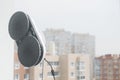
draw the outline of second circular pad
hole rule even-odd
[[[41,55],[40,47],[39,44],[38,40],[36,38],[32,36],[29,36],[27,37],[22,41],[20,45],[18,45],[18,56],[20,61],[24,66],[29,67],[33,66],[38,62],[39,58]]]

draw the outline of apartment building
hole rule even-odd
[[[70,54],[68,55],[64,55],[61,57],[61,61],[63,65],[64,64],[66,65],[61,67],[63,68],[62,73],[63,74],[67,73],[65,74],[67,75],[62,75],[63,79],[64,77],[67,78],[63,80],[92,80],[90,79],[91,77],[91,76],[90,72],[91,74],[90,69],[91,69],[90,62],[91,58],[90,60],[90,55],[86,54]]]
[[[72,36],[72,53],[77,53],[90,54],[93,58],[95,54],[95,36],[87,34],[73,33]]]
[[[56,80],[91,80],[91,76],[90,71],[91,67],[90,66],[90,56],[87,54],[66,54],[68,55],[63,55],[59,56],[55,55],[47,55],[46,58],[53,67],[55,72],[55,76]],[[42,73],[43,63],[39,64],[41,65],[37,65],[37,66],[30,69],[30,79],[33,80],[41,80],[42,76]],[[44,61],[44,70],[43,75],[44,73],[43,79],[46,80],[53,80],[53,77],[51,73],[51,69],[49,65]]]
[[[43,32],[45,36],[46,42],[47,52],[49,52],[49,43],[51,42],[55,43],[55,54],[57,55],[61,55],[67,53],[71,53],[71,33],[68,31],[63,30],[65,29],[47,29],[44,31]]]
[[[108,54],[103,56],[97,57],[95,59],[95,73],[96,75],[95,76],[96,80],[120,80],[120,55],[118,54]]]
[[[56,80],[92,80],[91,78],[90,69],[91,71],[90,60],[91,60],[89,55],[87,54],[69,54],[65,55],[60,55],[62,56],[54,55],[46,55],[46,58],[52,66],[55,72],[55,76]],[[43,78],[45,80],[53,80],[53,77],[51,73],[51,68],[48,64],[48,63],[44,61],[44,62],[41,62],[41,63],[34,67],[28,68],[21,65],[18,59],[17,54],[16,52],[15,55],[15,60],[13,61],[15,61],[14,65],[15,63],[14,72],[14,80],[41,80]],[[44,67],[43,64],[43,63],[44,63]]]
[[[68,32],[70,31],[66,31],[63,29],[46,29],[46,30],[42,32],[45,34],[45,38],[47,42],[46,47],[47,47],[47,51],[48,53],[51,52],[51,49],[50,49],[52,45],[49,45],[51,42],[54,43],[55,47],[54,50],[55,48],[55,54],[57,55],[61,55],[67,53],[65,54],[70,53],[78,53],[89,54],[93,57],[94,57],[95,51],[95,36],[88,34],[74,33]]]

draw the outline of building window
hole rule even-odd
[[[77,76],[77,80],[80,80],[80,78],[81,77]]]
[[[71,61],[70,66],[74,67],[74,65],[75,65],[73,61],[72,63]]]
[[[19,80],[19,74],[15,74],[15,80]]]
[[[29,80],[29,74],[24,74],[24,80]]]
[[[80,75],[84,75],[86,73],[83,71],[79,71],[78,74]]]
[[[59,62],[57,61],[50,61],[49,63],[53,66],[59,66]]]
[[[54,72],[55,77],[59,77],[60,75],[60,73],[58,72]],[[53,76],[51,72],[48,72],[47,76],[49,77]]]
[[[85,76],[78,76],[77,79],[80,80],[85,80]]]
[[[40,73],[40,78],[44,77],[42,75],[44,74]]]
[[[77,70],[82,71],[86,70],[85,69],[85,66],[79,66],[78,65]]]
[[[78,65],[84,65],[86,64],[82,61],[80,61],[79,60]]]
[[[19,62],[15,62],[14,67],[16,68],[14,69],[19,69],[20,67],[20,63]]]
[[[76,76],[75,75],[74,72],[71,72],[70,75],[72,77]]]
[[[85,76],[80,76],[80,79],[83,79],[81,80],[85,79]]]
[[[79,62],[77,68],[77,70],[85,70],[85,66],[84,62]]]

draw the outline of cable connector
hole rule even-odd
[[[53,76],[55,76],[54,71],[52,68],[51,72]]]

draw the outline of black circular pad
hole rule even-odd
[[[10,20],[9,25],[9,31],[10,35],[14,40],[18,40],[22,38],[28,31],[29,27],[29,22],[28,18],[26,14],[22,12],[17,12],[15,13],[14,13]]]
[[[22,64],[27,67],[30,67],[34,65],[38,62],[39,58],[41,55],[40,47],[39,44],[38,40],[34,37],[33,36],[29,36],[25,38],[21,43],[21,44],[18,45],[18,56],[21,63]]]

